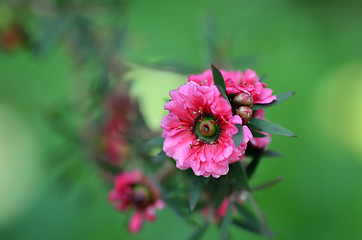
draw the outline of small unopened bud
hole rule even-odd
[[[242,119],[243,124],[245,124],[249,122],[251,118],[253,113],[252,109],[246,106],[243,106],[239,107],[236,111],[237,113]]]
[[[247,91],[244,91],[238,94],[234,97],[233,102],[236,106],[236,107],[241,106],[246,106],[251,107],[253,104],[253,99],[251,94]]]

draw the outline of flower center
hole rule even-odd
[[[221,133],[221,129],[219,123],[217,123],[217,119],[214,116],[210,115],[200,115],[195,119],[194,126],[194,133],[197,138],[202,141],[210,144],[216,141],[219,137]]]
[[[147,186],[140,184],[136,184],[138,185],[133,186],[133,190],[132,199],[134,205],[138,208],[142,209],[147,207],[152,201],[152,194],[150,190]]]

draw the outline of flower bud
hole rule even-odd
[[[247,91],[242,91],[244,92],[241,92],[234,97],[233,102],[236,106],[236,107],[241,106],[246,106],[251,107],[253,104],[253,99],[251,94]]]
[[[246,106],[240,106],[236,111],[236,112],[242,119],[243,124],[245,124],[249,122],[251,118],[253,113],[252,109]]]

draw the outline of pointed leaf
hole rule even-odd
[[[262,133],[254,129],[250,129],[251,133],[252,133],[253,137],[258,138],[262,138],[267,136]]]
[[[140,63],[141,65],[155,69],[167,71],[169,71],[181,74],[191,74],[193,73],[202,71],[202,70],[191,66],[181,62],[173,60],[164,60],[166,59],[162,60],[154,61],[150,63]]]
[[[152,162],[155,163],[159,163],[164,161],[168,159],[170,159],[162,149],[158,154],[151,159]]]
[[[193,178],[192,187],[191,185],[190,200],[190,207],[191,211],[193,211],[195,207],[203,189],[204,181],[203,177],[201,177],[194,175]]]
[[[284,92],[286,93],[282,93],[275,96],[277,96],[277,99],[270,103],[266,104],[255,104],[252,106],[252,110],[258,110],[266,108],[280,103],[286,100],[295,94],[295,92]]]
[[[259,82],[263,82],[267,76],[268,75],[264,74],[259,78]]]
[[[204,233],[207,229],[209,225],[208,222],[205,222],[201,227],[197,228],[197,230],[192,234],[188,240],[197,240],[201,238]]]
[[[270,238],[274,236],[274,234],[270,231],[266,229],[262,228],[259,228],[259,226],[256,226],[249,223],[245,221],[238,220],[234,220],[233,223],[234,225],[238,226],[238,227],[248,231],[256,234],[260,234],[268,238]]]
[[[185,219],[189,216],[190,213],[186,199],[174,198],[167,197],[163,197],[163,199],[166,203],[166,206],[170,208],[174,213],[180,217],[180,218]]]
[[[284,178],[282,177],[278,177],[276,178],[275,178],[262,184],[252,187],[253,190],[262,190],[270,187],[273,186],[278,183]]]
[[[224,79],[222,75],[218,69],[212,64],[211,65],[213,76],[214,82],[220,92],[220,93],[229,103],[230,104],[229,100],[227,96],[226,88]]]
[[[240,203],[235,203],[236,208],[238,212],[242,215],[244,220],[248,223],[252,225],[258,226],[259,224],[261,227],[261,224],[255,216],[251,213],[249,209],[243,205],[239,204]]]
[[[283,127],[269,121],[255,118],[252,118],[248,124],[249,127],[254,129],[260,131],[264,132],[278,135],[295,137],[297,136],[294,133],[287,129]]]
[[[263,152],[263,156],[266,157],[280,157],[282,156],[281,153],[271,150],[267,150]]]
[[[214,209],[217,209],[221,204],[225,197],[228,195],[229,191],[230,185],[228,181],[228,177],[227,175],[225,176],[221,176],[216,183],[217,184],[216,188],[216,192],[213,198],[212,197],[212,202]]]
[[[260,151],[255,153],[252,160],[246,168],[246,173],[248,178],[250,179],[253,175],[259,164],[261,159],[262,151],[261,153]]]
[[[153,146],[162,146],[164,142],[164,138],[162,137],[158,137],[154,138],[150,140],[146,143],[146,145]]]
[[[231,177],[232,175],[236,181],[236,186],[237,188],[250,191],[250,189],[246,172],[244,168],[239,161],[230,165],[229,164],[230,170]]]
[[[234,125],[237,127],[238,131],[238,133],[234,135],[233,136],[233,140],[236,147],[239,147],[243,140],[243,126],[239,124]]]
[[[231,208],[232,204],[229,204],[228,206],[226,215],[225,215],[221,226],[219,240],[226,240],[228,236],[230,227],[232,220],[232,210]]]
[[[248,194],[247,198],[251,204],[262,225],[264,229],[268,229],[265,217],[256,200],[255,200],[253,195],[252,194]]]

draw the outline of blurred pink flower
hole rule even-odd
[[[122,212],[132,208],[136,210],[135,211],[129,222],[129,230],[132,234],[137,232],[141,229],[144,219],[151,222],[156,219],[156,209],[162,209],[164,206],[164,202],[160,199],[160,195],[159,191],[141,172],[137,171],[131,172],[124,172],[118,175],[115,179],[115,185],[113,190],[109,194],[109,200],[114,206],[118,210]]]
[[[28,37],[26,33],[22,27],[16,24],[13,24],[6,27],[0,31],[0,48],[1,48],[6,51],[10,51],[18,49],[23,46],[25,46],[28,42]]]
[[[128,158],[129,153],[130,149],[129,142],[127,138],[129,134],[130,130],[133,126],[132,120],[135,116],[136,110],[135,104],[131,101],[130,96],[126,93],[119,93],[111,95],[106,99],[105,104],[105,117],[104,122],[99,132],[100,142],[101,151],[100,152],[101,159],[109,163],[122,166]]]
[[[269,103],[276,99],[276,95],[272,95],[273,90],[266,88],[267,84],[260,82],[258,77],[256,73],[252,70],[246,69],[244,74],[241,70],[235,71],[220,71],[225,81],[226,88],[227,94],[237,94],[244,91],[248,91],[252,96],[254,104],[262,104]],[[188,82],[192,81],[197,83],[201,85],[205,85],[209,86],[214,84],[212,71],[209,69],[204,72],[204,73],[196,75],[192,75],[188,77]]]
[[[117,119],[107,122],[103,129],[102,142],[103,150],[107,161],[114,164],[123,164],[129,153],[129,144],[124,136],[126,132],[121,130],[121,126],[125,123]]]
[[[229,199],[227,196],[223,201],[219,207],[216,211],[216,216],[220,218],[223,218],[226,214],[229,204]]]
[[[244,135],[244,139],[240,146],[236,147],[232,138],[238,131],[235,124],[242,124],[242,120],[238,115],[233,115],[230,104],[221,96],[219,91],[215,85],[206,86],[202,86],[194,82],[190,81],[175,90],[170,91],[170,96],[172,100],[165,104],[165,110],[169,110],[169,114],[163,117],[160,127],[164,130],[162,135],[165,139],[163,149],[167,155],[175,159],[177,168],[184,170],[191,167],[196,175],[202,175],[206,177],[212,176],[217,178],[228,173],[229,169],[229,164],[242,159],[244,156],[247,143],[252,136],[250,130],[245,126],[243,127]]]
[[[212,207],[211,205],[207,205],[201,209],[201,214],[207,219],[213,219],[215,222],[219,223],[225,216],[226,215],[230,200],[229,201],[229,197],[225,197],[222,202],[219,206],[215,211],[212,211]]]

